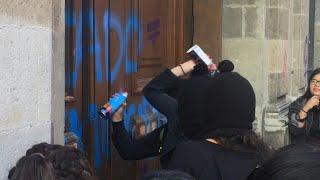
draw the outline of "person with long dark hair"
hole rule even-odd
[[[39,155],[43,157],[44,161],[48,162],[52,168],[56,178],[60,180],[96,180],[97,178],[94,173],[94,171],[90,164],[89,160],[88,160],[86,155],[79,150],[73,147],[68,147],[60,145],[54,144],[40,143],[34,145],[26,151],[26,156],[21,159],[30,159],[30,157],[35,158],[32,156]],[[19,168],[20,166],[18,162],[17,166],[11,169],[8,177],[14,177],[13,175]],[[42,168],[38,165],[34,168],[39,168],[38,171]]]
[[[118,110],[112,118],[113,124],[113,141],[122,158],[129,160],[135,160],[153,156],[160,156],[162,168],[177,170],[181,170],[190,174],[197,179],[245,179],[251,172],[255,168],[270,154],[273,148],[266,144],[252,131],[252,123],[255,118],[255,95],[252,87],[248,81],[238,73],[232,72],[233,68],[233,64],[229,61],[225,61],[217,66],[220,72],[213,77],[207,73],[208,69],[205,65],[200,63],[195,66],[194,61],[190,61],[171,69],[167,69],[148,83],[144,89],[144,94],[149,103],[167,117],[168,121],[166,125],[159,128],[142,138],[132,140],[127,134],[122,121],[123,115],[123,107]],[[192,71],[191,77],[179,86],[179,91],[177,100],[167,95],[167,93],[180,82],[178,77],[184,75]],[[234,165],[237,169],[234,174],[229,171]]]
[[[180,170],[188,173],[200,180],[212,179],[219,180],[234,180],[232,179],[242,180],[246,179],[249,174],[265,160],[271,156],[272,147],[263,142],[254,132],[252,124],[255,119],[255,109],[256,103],[254,90],[248,80],[236,72],[226,72],[216,74],[215,77],[207,82],[208,87],[203,93],[204,97],[202,106],[194,108],[202,108],[203,118],[199,125],[199,129],[195,132],[197,138],[185,141],[177,145],[166,168]],[[180,113],[193,111],[192,103],[193,93],[188,90],[184,92],[184,96],[187,100],[183,99],[182,102],[190,102],[178,108]],[[186,120],[181,118],[181,124],[188,123],[183,129],[192,129],[192,118],[189,122],[183,122]],[[189,88],[198,88],[194,87],[189,86]]]
[[[312,72],[308,81],[308,87],[305,93],[300,97],[290,104],[288,116],[289,120],[289,128],[290,138],[293,143],[303,143],[310,140],[320,141],[320,109],[319,105],[320,93],[320,68],[317,68]]]
[[[318,180],[320,176],[320,147],[315,143],[311,141],[300,144],[292,144],[279,149],[275,154],[265,162],[250,175],[246,180]]]
[[[52,165],[43,155],[39,153],[36,153],[29,156],[25,156],[20,159],[17,163],[15,167],[10,170],[8,177],[9,180],[56,180],[57,178],[55,174],[54,169]]]

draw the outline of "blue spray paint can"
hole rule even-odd
[[[110,120],[113,114],[120,108],[124,101],[126,101],[128,94],[127,92],[119,92],[112,97],[109,102],[104,105],[104,106],[99,109],[98,113],[102,118]]]

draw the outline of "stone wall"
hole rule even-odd
[[[286,115],[289,103],[301,93],[305,84],[305,78],[304,73],[306,70],[305,65],[304,50],[308,44],[305,44],[305,39],[308,38],[309,10],[309,0],[223,0],[223,6],[222,29],[222,57],[232,60],[235,64],[235,70],[239,72],[251,82],[254,88],[257,100],[255,130],[259,133],[268,141],[278,147],[282,146],[288,143],[287,128],[286,123],[287,119]]]
[[[320,67],[320,50],[319,52],[320,46],[320,1],[316,0],[315,1],[315,28],[314,45],[314,66],[315,68]]]
[[[51,96],[51,114],[52,124],[51,128],[52,132],[51,137],[52,142],[56,144],[64,144],[64,128],[65,124],[64,117],[65,105],[64,107],[65,85],[65,25],[65,20],[64,16],[65,8],[65,0],[52,0],[52,6],[53,10],[52,15],[52,62],[51,87],[52,91]]]
[[[63,112],[64,106],[63,102],[64,92],[64,19],[64,1],[41,0],[32,0],[28,1],[20,0],[0,0],[0,84],[0,145],[0,157],[1,161],[0,168],[0,179],[6,179],[9,170],[16,162],[20,158],[25,154],[26,150],[34,144],[42,142],[46,142],[50,143],[52,138],[55,142],[63,143],[63,127],[60,122],[63,122]],[[60,124],[60,131],[58,128],[54,128],[56,140],[52,137],[53,133],[51,130],[56,123]],[[62,85],[56,86],[57,81]]]

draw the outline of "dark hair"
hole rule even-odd
[[[52,164],[41,155],[39,154],[34,154],[34,155],[22,157],[17,163],[15,167],[10,170],[8,177],[9,180],[55,180],[56,178]]]
[[[96,178],[94,174],[94,172],[87,158],[82,152],[75,148],[71,148],[62,146],[60,148],[55,150],[48,156],[48,160],[52,163],[56,173],[57,177],[61,180],[95,180]]]
[[[218,129],[207,134],[207,137],[215,139],[219,144],[225,148],[237,151],[246,152],[256,153],[257,157],[260,162],[261,163],[267,159],[271,157],[275,150],[274,147],[264,142],[254,131],[246,129],[237,129],[229,128],[227,129]]]
[[[187,173],[175,170],[161,170],[157,171],[154,171],[147,173],[144,175],[142,180],[195,180],[195,178],[188,174]]]
[[[310,143],[306,143],[301,145],[290,145],[280,149],[267,161],[264,163],[249,176],[247,180],[302,180],[300,179],[307,180],[315,180],[319,179],[320,175],[320,150],[319,146]]]
[[[59,180],[87,180],[93,180],[97,179],[94,174],[94,172],[85,154],[84,154],[76,148],[68,147],[60,145],[43,143],[42,143],[31,146],[33,147],[27,150],[26,155],[29,156],[35,153],[40,153],[51,162],[54,169],[56,175]],[[9,175],[10,177],[10,173],[14,172],[14,168],[10,171]]]
[[[26,152],[26,156],[28,156],[35,153],[41,153],[44,157],[48,157],[49,154],[53,151],[63,146],[59,145],[51,144],[48,144],[45,142],[37,144],[36,144],[31,147],[33,148],[28,149]]]
[[[310,98],[312,95],[310,89],[310,83],[311,81],[315,75],[320,74],[320,68],[316,68],[318,69],[313,70],[308,80],[308,85],[307,90],[303,96],[302,97],[306,98]]]

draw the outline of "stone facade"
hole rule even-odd
[[[314,67],[320,67],[320,50],[319,52],[320,44],[320,2],[318,1],[316,1],[315,10],[315,29],[314,46]]]
[[[28,1],[20,0],[11,0],[13,1],[0,0],[0,75],[0,100],[0,158],[2,162],[0,166],[0,179],[7,179],[8,172],[15,162],[25,154],[26,150],[34,144],[42,142],[48,142],[63,143],[64,111],[64,21],[64,1],[60,0],[32,0]]]
[[[222,55],[223,59],[231,59],[235,64],[235,70],[239,72],[251,82],[255,90],[257,102],[256,113],[256,131],[262,135],[264,139],[278,147],[288,144],[287,116],[286,118],[289,103],[300,95],[304,90],[306,82],[304,75],[307,69],[305,61],[306,48],[308,48],[309,12],[309,0],[248,0],[244,1],[236,0],[225,0],[223,4],[222,31]]]

